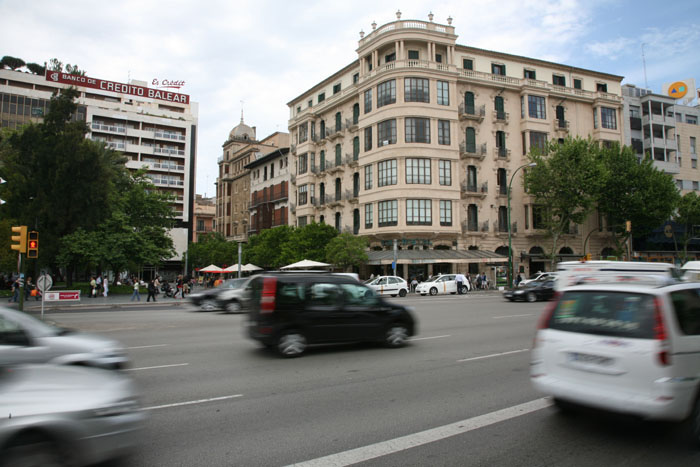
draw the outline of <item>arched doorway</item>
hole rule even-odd
[[[469,267],[468,271],[470,275],[474,275],[479,273],[479,264],[477,263],[469,263]],[[474,245],[468,246],[468,250],[473,250],[471,251],[479,250],[478,246]]]
[[[529,274],[531,275],[539,271],[545,271],[544,251],[541,247],[537,246],[533,246],[529,251],[530,258],[529,263]]]
[[[605,247],[601,252],[601,258],[603,259],[607,259],[607,257],[612,256],[616,256],[614,251],[613,248],[609,247]]]

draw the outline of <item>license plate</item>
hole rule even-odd
[[[613,360],[612,358],[595,355],[588,354],[575,352],[568,352],[568,360],[571,362],[575,362],[589,364],[599,365],[604,366],[608,366],[612,364]]]

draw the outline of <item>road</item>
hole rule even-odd
[[[186,307],[134,308],[95,312],[88,311],[53,313],[48,317],[66,326],[116,337],[128,347],[134,364],[129,371],[143,390],[143,405],[149,416],[140,449],[126,464],[132,466],[282,466],[287,465],[438,466],[631,465],[637,466],[700,465],[700,453],[687,442],[676,425],[643,422],[593,413],[560,414],[529,383],[529,351],[542,303],[506,303],[496,294],[465,296],[411,297],[396,300],[412,306],[419,321],[419,335],[404,349],[389,349],[366,344],[313,348],[301,359],[282,359],[262,349],[243,335],[244,316],[219,313],[197,313]]]

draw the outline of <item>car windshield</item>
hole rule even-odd
[[[543,273],[538,273],[534,274],[529,277],[528,276],[528,280],[534,280],[538,278]]]
[[[14,323],[27,331],[34,337],[45,337],[59,335],[65,333],[65,330],[61,328],[44,322],[30,315],[13,310],[8,309],[0,310],[0,326],[4,320]]]
[[[223,288],[233,289],[237,289],[243,287],[246,282],[249,279],[243,278],[239,279],[227,279],[222,285]]]
[[[379,278],[371,278],[365,281],[364,282],[365,285],[370,285],[375,283],[378,279]]]

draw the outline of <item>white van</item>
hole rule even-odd
[[[639,276],[649,275],[666,277],[670,280],[680,280],[681,274],[677,267],[672,264],[657,262],[603,261],[570,261],[557,263],[558,279],[556,283],[556,290],[559,291],[567,287],[575,285],[611,282],[639,282]]]
[[[684,281],[691,281],[696,282],[700,281],[700,261],[688,261],[681,267],[682,277]]]

